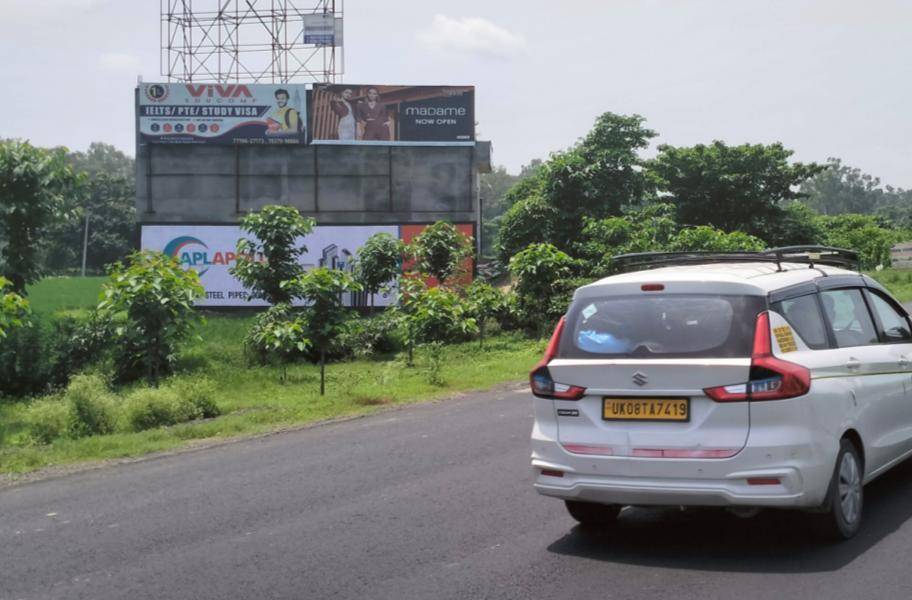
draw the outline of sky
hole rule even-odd
[[[345,72],[340,81],[355,84],[475,84],[479,137],[493,142],[494,161],[517,173],[522,165],[567,147],[586,134],[600,113],[641,114],[659,135],[654,144],[688,145],[720,139],[730,144],[780,142],[795,151],[794,160],[822,162],[834,156],[896,187],[912,188],[912,18],[912,2],[905,0],[460,0],[346,0],[345,5]],[[43,146],[62,145],[80,151],[93,141],[103,141],[134,154],[133,89],[138,79],[163,82],[159,64],[159,2],[155,0],[0,0],[0,72],[4,83],[0,101],[0,137],[21,137]],[[215,6],[217,0],[194,0],[194,7]]]

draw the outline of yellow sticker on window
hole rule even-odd
[[[792,330],[788,325],[773,328],[773,333],[779,346],[780,352],[785,353],[797,351],[797,345]]]

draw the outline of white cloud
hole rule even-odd
[[[115,52],[109,52],[107,53],[102,53],[99,58],[99,64],[104,69],[114,71],[125,71],[140,72],[140,64],[139,59],[135,56],[127,53]]]
[[[418,40],[426,45],[437,49],[504,58],[515,56],[523,52],[526,47],[525,37],[513,33],[483,18],[475,17],[455,18],[439,14],[434,16],[430,27],[418,34]]]

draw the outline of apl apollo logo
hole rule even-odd
[[[237,261],[238,255],[235,251],[230,250],[220,251],[213,251],[200,239],[190,236],[180,236],[170,241],[164,248],[164,253],[169,256],[174,257],[183,267],[196,269],[201,277],[213,266],[218,265],[229,265]]]

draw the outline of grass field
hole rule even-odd
[[[277,366],[247,367],[242,341],[252,319],[251,315],[209,314],[198,328],[199,339],[190,340],[182,354],[177,378],[208,378],[215,384],[222,417],[136,433],[122,433],[76,439],[60,438],[45,446],[28,442],[23,419],[28,401],[0,403],[0,473],[23,473],[44,467],[90,460],[129,457],[179,447],[193,440],[248,435],[338,417],[370,413],[391,406],[430,400],[463,391],[487,388],[506,381],[523,380],[543,350],[543,342],[516,335],[503,335],[487,340],[482,350],[476,342],[444,346],[439,375],[443,384],[430,384],[431,363],[423,349],[416,350],[415,367],[407,367],[399,355],[328,364],[326,396],[319,396],[319,369],[313,364],[288,365],[286,384],[281,382],[282,368]],[[38,314],[95,306],[101,278],[75,279],[54,278],[42,282],[30,289],[30,300]]]
[[[181,359],[178,378],[208,378],[215,383],[222,417],[136,433],[124,433],[75,439],[60,438],[48,445],[29,444],[24,434],[23,416],[27,401],[0,403],[0,473],[22,473],[49,466],[92,460],[128,457],[179,447],[193,440],[249,435],[335,417],[370,413],[384,407],[429,400],[462,391],[486,388],[499,383],[523,379],[543,350],[543,341],[529,340],[520,336],[504,335],[493,338],[480,350],[476,342],[445,346],[441,363],[442,386],[430,384],[430,362],[424,351],[417,351],[415,367],[406,367],[401,358],[391,356],[332,364],[327,367],[327,396],[318,396],[319,371],[315,365],[299,364],[288,366],[288,382],[280,383],[281,367],[247,367],[242,342],[252,318],[248,315],[207,313],[205,322],[198,329],[199,338],[188,343]],[[83,278],[49,278],[30,288],[29,298],[36,313],[43,315],[66,310],[91,308],[97,301],[103,277]],[[903,301],[912,301],[912,271],[887,270],[870,273]]]
[[[40,314],[45,314],[74,309],[90,308],[97,305],[102,284],[107,277],[49,277],[28,288],[29,299],[32,310]]]

